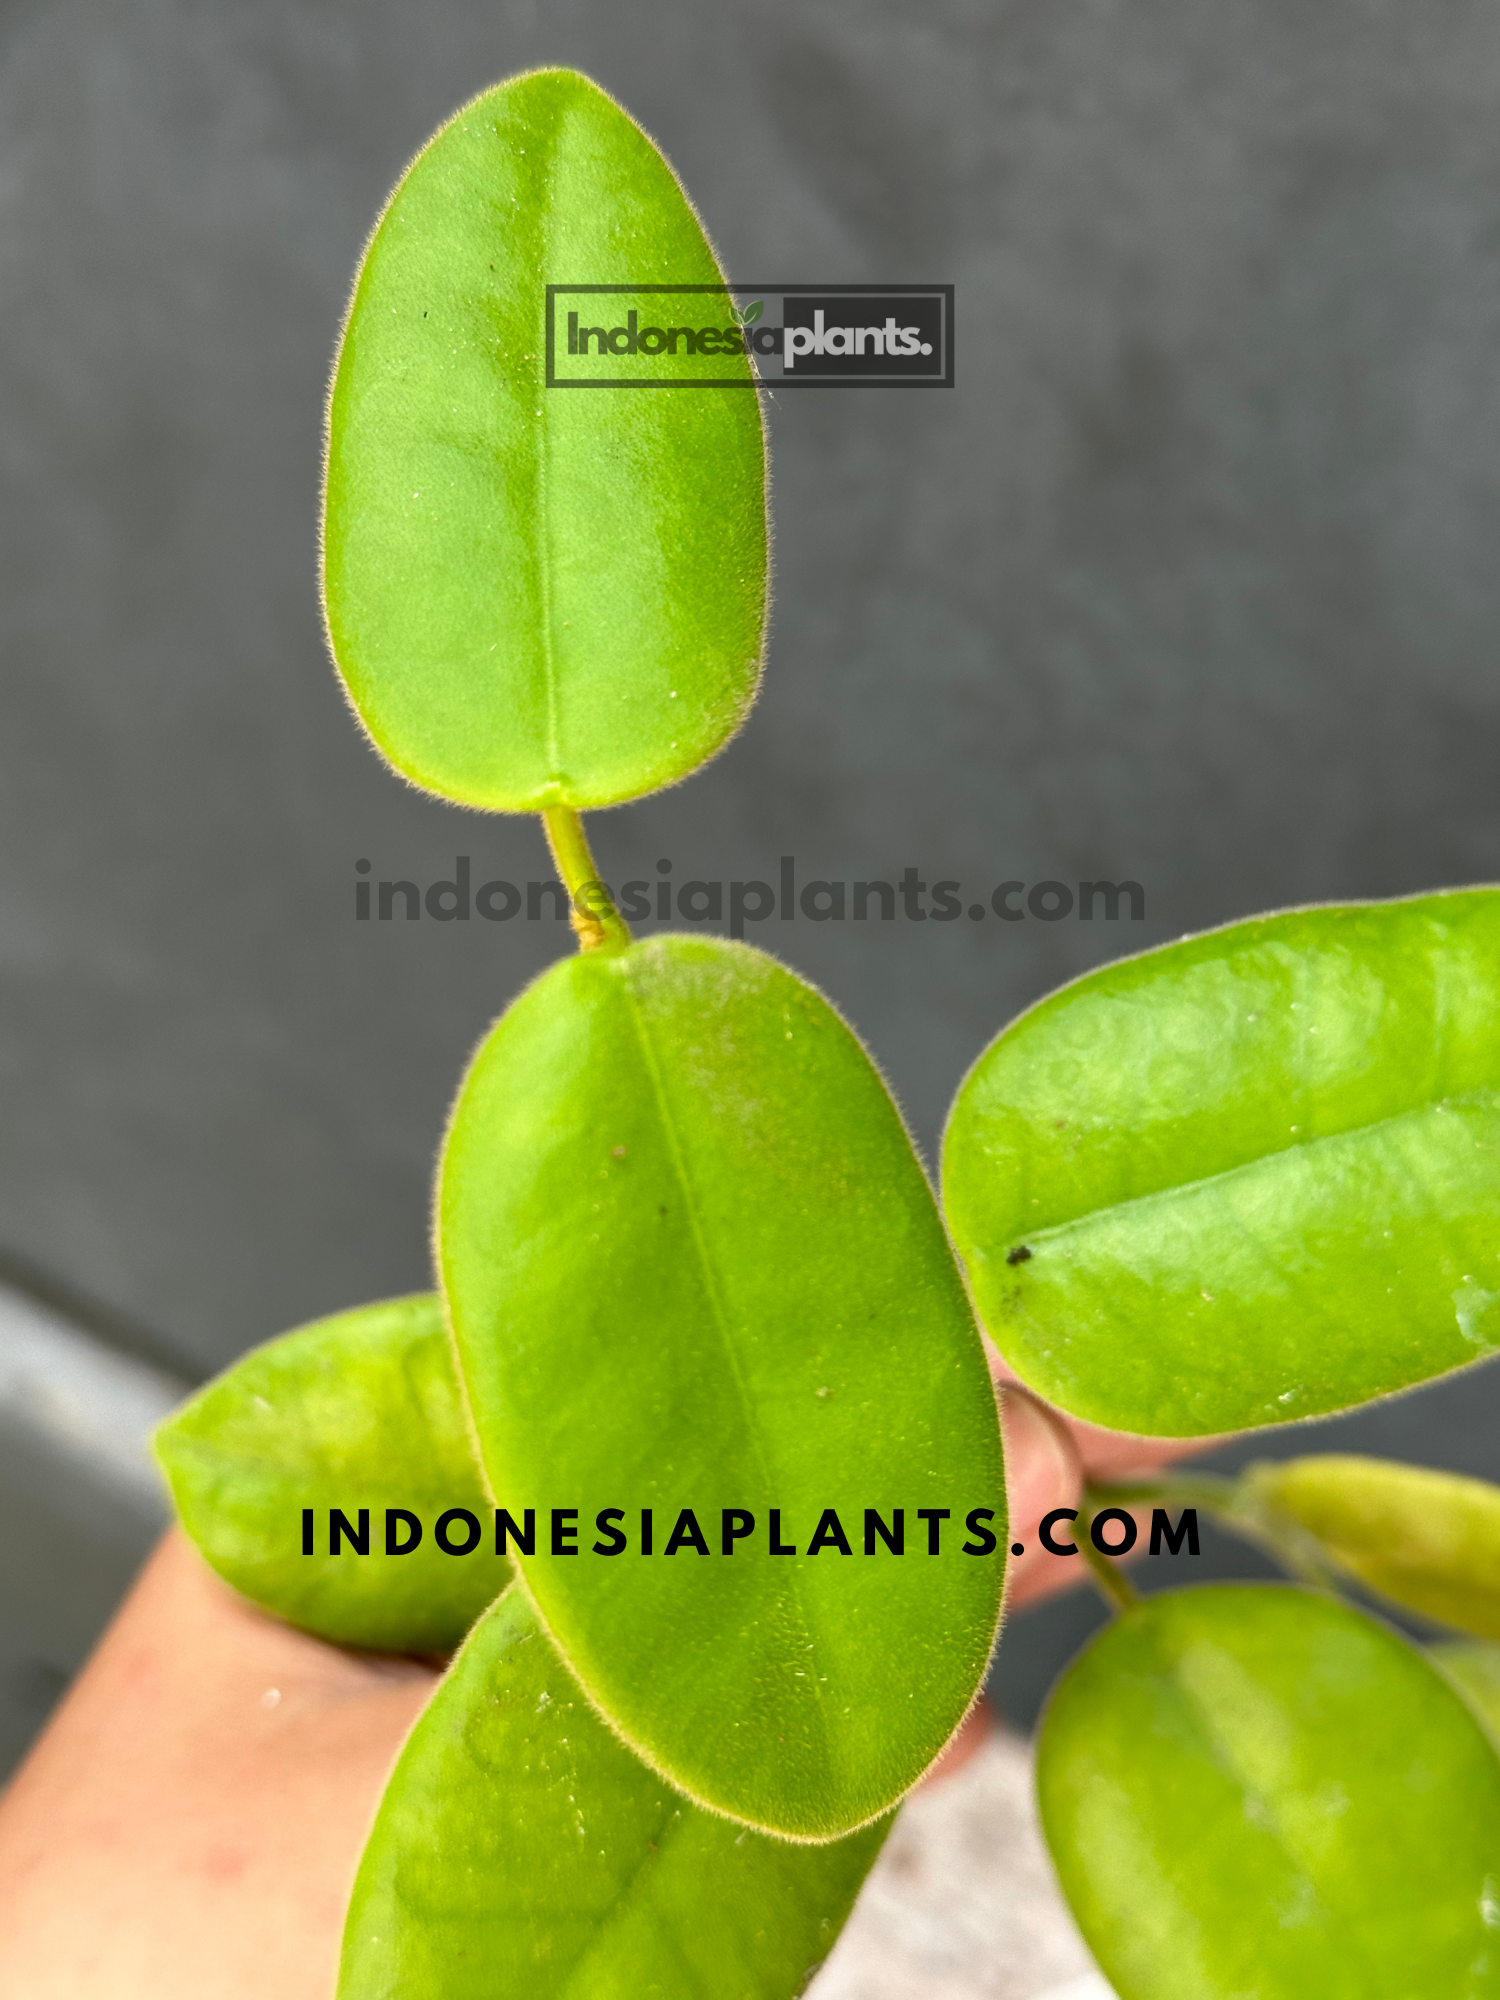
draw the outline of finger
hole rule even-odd
[[[1057,1411],[1024,1385],[1016,1371],[992,1349],[987,1355],[993,1379],[1001,1386],[1022,1388],[1064,1425],[1072,1438],[1085,1476],[1096,1481],[1112,1481],[1138,1476],[1227,1442],[1231,1433],[1189,1438],[1162,1438],[1117,1431]]]
[[[1011,1551],[1007,1582],[1007,1610],[1015,1610],[1081,1580],[1073,1574],[1077,1562],[1048,1554],[1039,1540],[1039,1523],[1053,1509],[1078,1507],[1084,1479],[1079,1457],[1070,1435],[1059,1419],[1026,1390],[1007,1386],[1000,1394],[1001,1423],[1004,1436]]]

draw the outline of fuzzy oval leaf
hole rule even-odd
[[[1005,1544],[1003,1479],[994,1400],[976,1329],[929,1189],[892,1102],[860,1044],[820,995],[765,955],[727,941],[671,936],[558,964],[521,996],[480,1047],[461,1090],[443,1154],[438,1202],[441,1270],[488,1478],[500,1505],[538,1509],[536,1551],[519,1563],[565,1658],[629,1743],[689,1795],[745,1821],[802,1838],[830,1838],[882,1812],[914,1782],[961,1720],[983,1673],[997,1622]],[[866,1508],[891,1525],[903,1508],[906,1553],[866,1552]],[[963,1554],[968,1511],[994,1508],[995,1554]],[[579,1555],[552,1553],[550,1508],[577,1508]],[[617,1507],[622,1553],[596,1554],[596,1516]],[[752,1515],[755,1527],[723,1554],[724,1509]],[[932,1557],[921,1509],[949,1509]],[[641,1510],[652,1512],[654,1553],[641,1554]],[[703,1541],[672,1541],[686,1509]]]
[[[1250,1468],[1244,1478],[1251,1498],[1289,1515],[1320,1540],[1338,1564],[1368,1588],[1412,1611],[1483,1637],[1500,1640],[1500,1488],[1480,1480],[1393,1461],[1347,1455],[1314,1455]]]
[[[743,719],[756,688],[766,606],[764,434],[744,347],[712,363],[715,387],[547,387],[547,286],[723,286],[710,244],[665,160],[620,107],[576,72],[549,69],[521,76],[476,98],[436,135],[400,181],[364,255],[343,337],[330,405],[323,583],[332,649],[355,707],[383,754],[417,784],[469,805],[512,810],[609,805],[679,780],[716,752]],[[611,328],[617,295],[559,297],[561,341],[570,305]],[[727,295],[708,292],[667,304],[728,327]]]
[[[440,1302],[431,1294],[380,1302],[314,1322],[254,1350],[195,1395],[157,1431],[155,1445],[184,1527],[213,1568],[243,1595],[303,1629],[335,1643],[376,1650],[422,1653],[449,1651],[510,1581],[510,1563],[493,1555],[490,1510],[470,1443]],[[448,1508],[468,1508],[486,1531],[477,1549],[465,1558],[447,1555],[434,1542],[433,1525]],[[357,1527],[360,1508],[369,1510],[370,1554],[330,1553],[329,1510],[337,1506]],[[400,1508],[417,1517],[422,1539],[408,1554],[386,1554],[386,1510]],[[302,1553],[302,1509],[315,1509],[315,1553]],[[411,1539],[410,1524],[396,1523],[397,1543]]]
[[[887,1821],[817,1848],[776,1841],[695,1808],[637,1760],[592,1712],[518,1589],[511,1589],[478,1624],[408,1741],[388,1786],[359,1870],[345,1930],[339,2000],[695,2000],[792,2000],[830,1949],[885,1836]]]
[[[1500,1995],[1500,1759],[1470,1708],[1418,1652],[1373,1619],[1322,1597],[1281,1586],[1227,1586],[1156,1595],[1105,1629],[1054,1691],[1039,1740],[1038,1789],[1043,1827],[1065,1893],[1091,1949],[1122,2000],[1368,2000],[1374,1994],[1429,2000]]]
[[[1204,1435],[1340,1410],[1477,1360],[1500,1345],[1500,1036],[1500,892],[1481,889],[1393,902],[1294,911],[1239,924],[1103,968],[1046,999],[1002,1033],[976,1063],[957,1095],[944,1144],[944,1203],[984,1322],[1024,1380],[1071,1413],[1111,1427],[1155,1435]]]

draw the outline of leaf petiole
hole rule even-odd
[[[1118,1613],[1128,1612],[1140,1603],[1139,1593],[1109,1556],[1100,1551],[1093,1541],[1091,1529],[1098,1502],[1116,1503],[1106,1497],[1106,1489],[1086,1486],[1081,1500],[1075,1535],[1076,1545],[1088,1564],[1091,1578],[1113,1610]]]
[[[607,889],[600,877],[578,813],[564,805],[544,809],[542,819],[556,869],[569,897],[571,923],[582,951],[628,946],[632,941],[631,933],[615,907]]]
[[[1341,1595],[1335,1572],[1320,1541],[1290,1515],[1273,1505],[1246,1480],[1201,1472],[1087,1486],[1083,1509],[1106,1505],[1127,1507],[1145,1502],[1202,1509],[1229,1531],[1259,1547],[1294,1578],[1327,1595]]]

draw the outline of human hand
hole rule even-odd
[[[343,1918],[363,1842],[396,1752],[437,1681],[434,1669],[416,1662],[350,1654],[290,1629],[241,1600],[209,1570],[180,1531],[169,1532],[0,1806],[0,1993],[13,2000],[328,2000],[334,1990]]]
[[[1042,1547],[1035,1531],[1042,1518],[1055,1508],[1079,1508],[1085,1483],[1119,1481],[1155,1473],[1176,1461],[1224,1441],[1218,1438],[1158,1439],[1117,1432],[1063,1416],[1021,1385],[1006,1363],[992,1355],[991,1367],[999,1398],[1006,1452],[1008,1505],[1012,1538],[1023,1545],[1023,1554],[1010,1557],[1006,1590],[1006,1615],[1085,1581],[1086,1565],[1054,1556]],[[1133,1510],[1140,1532],[1149,1530],[1150,1509]]]
[[[361,1849],[391,1765],[438,1678],[431,1664],[348,1653],[288,1628],[235,1596],[175,1530],[167,1536],[0,1806],[0,1993],[14,2000],[328,2000],[334,1990],[343,1919]],[[1000,1395],[1013,1532],[1026,1539],[1026,1554],[1011,1561],[1009,1610],[1079,1582],[1082,1566],[1047,1556],[1035,1542],[1034,1525],[1052,1506],[1077,1506],[1086,1470],[1102,1477],[1146,1470],[1193,1446],[1127,1438],[1069,1423],[1011,1384]],[[926,1781],[948,1776],[980,1747],[993,1719],[981,1703]]]

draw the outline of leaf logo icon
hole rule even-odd
[[[742,309],[733,305],[730,308],[732,316],[738,325],[745,326],[751,325],[760,319],[764,310],[763,301],[757,300]]]

